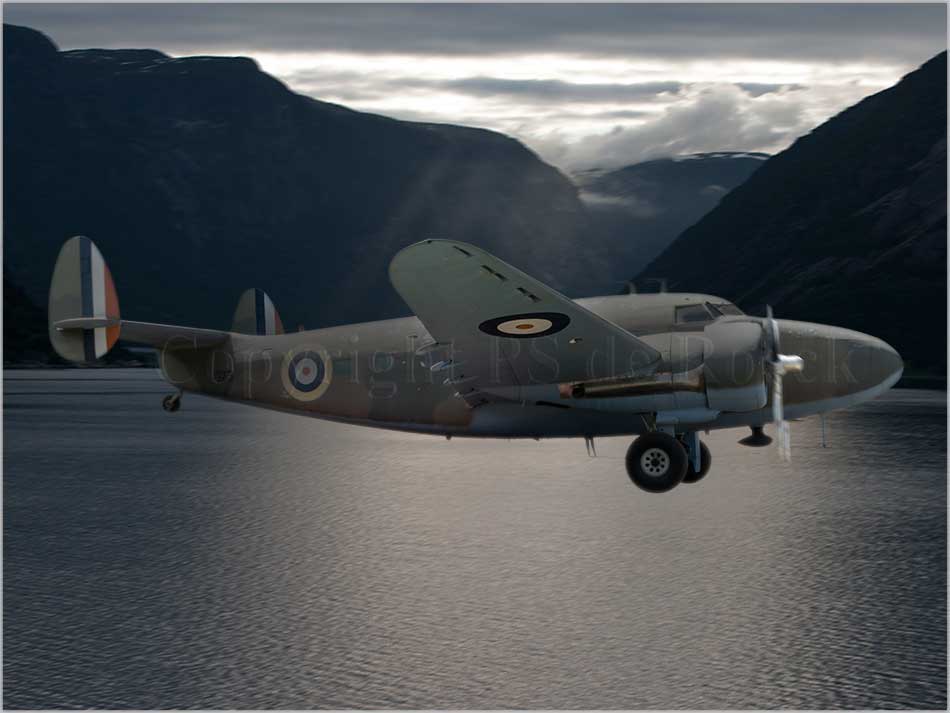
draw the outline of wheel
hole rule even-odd
[[[162,406],[165,411],[170,412],[174,412],[178,411],[181,405],[181,399],[179,394],[171,394],[165,396],[162,401]]]
[[[687,466],[687,455],[683,446],[674,436],[661,432],[652,432],[640,436],[629,447],[626,458],[626,466],[628,474],[633,483],[645,491],[653,493],[666,492],[680,483],[686,474]]]
[[[709,471],[711,464],[711,454],[706,444],[700,441],[700,460],[701,466],[698,473],[694,470],[691,459],[687,456],[687,471],[682,482],[687,483],[695,483],[701,480]]]

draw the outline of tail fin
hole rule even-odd
[[[48,313],[49,341],[60,356],[73,362],[90,363],[105,355],[118,340],[120,329],[119,304],[111,273],[96,245],[86,236],[77,236],[67,241],[61,249],[54,269],[49,292]]]
[[[239,301],[233,317],[231,331],[236,333],[256,335],[268,335],[283,334],[284,330],[280,317],[272,301],[262,289],[252,288],[244,292]]]

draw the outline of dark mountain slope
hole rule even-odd
[[[66,363],[52,351],[49,341],[46,324],[46,313],[32,302],[22,289],[12,283],[5,270],[3,276],[3,298],[4,320],[3,330],[4,348],[3,363],[36,365],[45,364],[62,365]]]
[[[611,171],[589,170],[573,175],[591,219],[591,231],[611,250],[614,280],[627,280],[634,276],[663,250],[684,230],[716,206],[723,196],[746,180],[768,158],[768,154],[728,152],[718,152],[652,160]]]
[[[780,316],[831,323],[875,334],[892,343],[903,354],[909,370],[945,371],[946,337],[946,146],[947,106],[946,53],[942,53],[889,89],[872,96],[836,116],[771,159],[692,228],[687,229],[642,275],[669,276],[673,289],[700,290],[728,297],[753,310],[771,302]]]
[[[607,263],[591,250],[578,251],[575,240],[584,231],[586,216],[572,183],[508,136],[477,129],[403,122],[349,110],[296,95],[247,59],[198,57],[173,59],[152,50],[90,50],[59,52],[43,35],[23,27],[4,26],[5,259],[13,277],[39,305],[43,303],[58,246],[71,235],[85,234],[95,239],[112,268],[124,314],[140,319],[226,327],[241,290],[254,285],[269,291],[291,329],[301,322],[311,327],[408,313],[385,275],[389,260],[400,247],[430,236],[475,242],[568,291],[590,281]]]

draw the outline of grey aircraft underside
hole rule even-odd
[[[853,405],[879,396],[898,380],[904,367],[897,352],[878,338],[834,326],[747,316],[725,299],[704,294],[635,294],[571,300],[477,247],[453,241],[427,240],[401,250],[390,263],[390,281],[417,316],[284,334],[277,310],[265,292],[251,288],[240,299],[230,332],[122,320],[113,281],[99,250],[82,235],[64,243],[54,270],[49,301],[49,335],[54,348],[66,359],[88,364],[103,356],[119,338],[158,348],[162,374],[177,390],[162,401],[166,411],[178,411],[182,392],[193,392],[258,406],[349,423],[443,435],[506,438],[584,437],[636,435],[625,460],[631,480],[646,491],[663,492],[682,482],[696,482],[709,471],[710,453],[697,435],[703,430],[749,426],[753,432],[741,444],[768,445],[762,426],[775,421],[780,455],[789,458],[788,421]]]

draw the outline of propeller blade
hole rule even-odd
[[[781,360],[773,364],[772,372],[772,411],[773,421],[776,425],[776,441],[778,445],[779,458],[783,461],[790,461],[790,431],[788,422],[784,418],[783,389],[783,377],[784,371]]]
[[[772,361],[776,361],[780,352],[780,341],[778,325],[774,317],[771,305],[766,305],[766,315],[771,339],[770,342],[770,357]]]
[[[777,423],[784,420],[783,401],[783,392],[782,375],[779,368],[773,363],[771,371],[772,381],[772,420]]]
[[[778,423],[777,430],[777,440],[780,460],[787,462],[791,461],[790,436],[790,429],[788,421],[783,420]]]
[[[772,380],[772,419],[776,426],[776,438],[780,459],[784,461],[790,461],[791,457],[790,444],[790,427],[784,416],[783,391],[783,378],[788,373],[797,373],[802,371],[804,367],[804,362],[802,358],[796,355],[785,355],[780,353],[780,334],[777,322],[774,317],[771,305],[766,305],[766,317],[771,338],[770,343],[770,357],[767,363]]]

